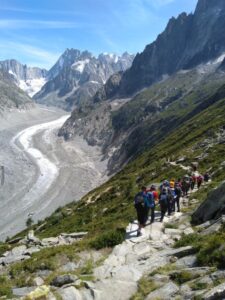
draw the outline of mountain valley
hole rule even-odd
[[[126,52],[120,56],[104,53],[95,58],[89,51],[67,49],[49,71],[24,66],[13,60],[0,62],[0,208],[0,299],[43,300],[144,300],[169,299],[216,300],[225,298],[225,181],[225,119],[225,0],[199,0],[193,14],[184,13],[170,19],[164,31],[140,53],[135,56]],[[155,204],[155,220],[148,218],[143,226],[134,207],[134,197],[145,187],[151,189],[153,185],[160,194]],[[173,192],[172,182],[179,182],[183,189],[184,181],[203,176],[201,184],[181,193],[180,207],[162,218],[161,194]],[[32,98],[19,88],[23,87]]]

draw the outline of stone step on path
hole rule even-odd
[[[145,226],[142,236],[138,237],[136,236],[138,227],[137,221],[127,226],[126,235],[126,240],[121,244],[116,246],[111,253],[102,266],[95,268],[94,275],[97,281],[95,286],[102,298],[98,299],[103,299],[112,300],[116,299],[127,300],[136,292],[138,283],[141,277],[146,273],[150,273],[158,268],[167,264],[170,262],[170,254],[171,248],[167,245],[166,241],[171,238],[170,235],[163,233],[164,227],[163,223],[159,222],[160,215],[157,212],[156,220],[153,224]],[[178,218],[183,214],[181,213],[174,213],[174,215],[169,218],[165,216],[165,222]]]
[[[170,235],[164,233],[164,227],[163,223],[159,222],[159,213],[156,217],[156,222],[145,227],[142,236],[136,237],[137,228],[138,228],[137,222],[128,225],[126,239],[122,244],[115,246],[112,252],[102,265],[94,269],[94,275],[97,281],[90,283],[90,287],[83,288],[78,291],[75,287],[68,287],[62,288],[59,292],[63,300],[73,299],[86,300],[105,300],[103,299],[112,300],[128,300],[134,295],[138,287],[138,282],[144,274],[149,274],[160,267],[170,263],[171,256],[175,256],[179,257],[185,255],[191,254],[191,247],[185,247],[181,249],[173,249],[167,245],[166,241],[171,238]],[[174,213],[174,215],[169,218],[165,216],[165,223],[182,217],[182,213]],[[70,294],[75,296],[69,296]]]

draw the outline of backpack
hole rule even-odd
[[[135,206],[140,206],[140,205],[144,207],[145,205],[144,197],[142,193],[139,193],[135,196],[134,201],[134,206],[137,207]]]
[[[159,202],[160,203],[166,203],[168,199],[168,195],[165,193],[161,194],[160,193]]]
[[[180,197],[182,193],[182,191],[180,187],[178,186],[176,186],[175,189],[175,195],[176,193],[177,197]]]
[[[148,192],[147,195],[147,205],[148,207],[153,208],[155,205],[154,196],[152,192]]]

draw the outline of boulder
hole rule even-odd
[[[194,230],[190,227],[186,228],[183,232],[185,236],[186,235],[193,234],[194,232]]]
[[[176,249],[170,249],[162,251],[161,255],[170,256],[175,256],[179,258],[190,255],[194,253],[194,250],[192,246],[185,246],[187,247],[176,248],[178,249],[174,248]]]
[[[62,287],[64,285],[76,282],[76,281],[78,278],[77,276],[69,274],[64,274],[66,275],[61,275],[57,276],[52,280],[50,284],[57,287]]]
[[[173,299],[175,295],[179,290],[178,286],[172,282],[169,282],[162,287],[150,293],[146,298],[146,300],[158,299],[169,300]]]
[[[13,288],[12,291],[13,295],[16,296],[20,297],[24,296],[33,291],[37,288],[35,287],[24,287],[20,288]]]
[[[219,231],[221,229],[224,222],[224,216],[222,216],[222,217],[218,219],[218,220],[208,227],[201,232],[202,235],[205,235],[212,234]]]
[[[24,252],[25,255],[32,255],[32,254],[40,251],[40,248],[38,247],[30,247],[32,248],[27,248]]]
[[[58,292],[60,295],[62,299],[63,300],[83,300],[83,298],[79,290],[74,287],[70,286],[72,287],[61,288],[63,289],[58,290]]]
[[[223,182],[220,186],[209,193],[206,199],[199,207],[194,213],[192,216],[192,222],[196,224],[200,224],[209,220],[219,218],[225,211],[225,182]]]
[[[42,299],[45,300],[49,300],[51,296],[51,299],[53,299],[52,295],[50,295],[50,288],[47,286],[41,286],[37,288],[36,289],[25,296],[24,300],[38,300]]]
[[[189,255],[191,256],[186,256],[177,260],[176,262],[176,266],[179,267],[194,267],[196,264],[197,259],[195,255]]]
[[[225,270],[218,270],[218,271],[211,273],[210,277],[211,277],[213,281],[220,279],[224,279],[225,277]]]
[[[204,300],[213,300],[224,299],[225,297],[225,283],[223,283],[215,287],[205,294],[202,298]]]
[[[53,246],[58,244],[59,242],[59,241],[58,237],[52,237],[48,238],[45,238],[41,240],[41,245],[45,247]]]
[[[30,256],[26,255],[8,255],[8,256],[4,258],[0,258],[0,264],[6,265],[9,264],[16,262],[25,260],[30,258]]]
[[[66,264],[61,267],[60,270],[63,272],[72,272],[78,268],[79,268],[79,265],[74,263],[75,262],[70,262]]]
[[[33,284],[36,286],[42,286],[44,283],[43,279],[41,277],[37,277],[33,279]]]
[[[87,236],[88,232],[75,232],[73,233],[62,233],[61,236],[66,237],[70,237],[74,239],[78,239],[83,238],[86,234]]]
[[[182,234],[182,230],[169,228],[165,228],[165,229],[164,231],[166,235],[174,236],[181,235]]]

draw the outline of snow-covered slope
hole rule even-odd
[[[10,76],[11,80],[19,87],[23,90],[31,97],[39,91],[46,82],[47,80],[47,70],[38,68],[36,67],[28,67],[13,59],[10,60],[0,61],[0,68],[5,72],[6,72],[11,75]]]

